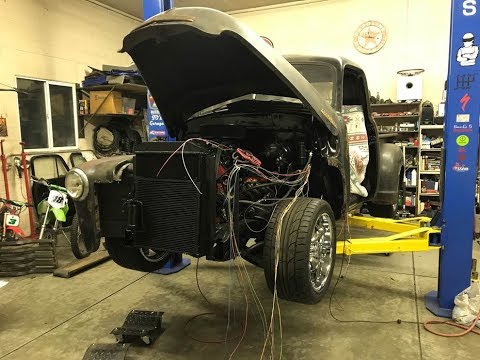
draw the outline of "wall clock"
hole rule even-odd
[[[381,49],[385,44],[387,40],[387,32],[385,26],[381,23],[377,21],[367,21],[358,27],[354,34],[353,42],[356,49],[360,52],[364,54],[371,54],[375,53]]]

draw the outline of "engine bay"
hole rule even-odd
[[[302,196],[308,196],[310,190],[308,184],[312,167],[312,159],[315,159],[315,172],[319,172],[322,164],[334,149],[329,143],[320,126],[308,115],[276,113],[239,113],[208,116],[189,122],[185,142],[204,142],[216,152],[217,164],[216,184],[215,251],[213,256],[214,260],[227,260],[238,253],[251,262],[261,266],[262,246],[263,237],[267,226],[277,205],[288,198],[293,198],[300,187]],[[235,244],[231,243],[232,234],[235,239]]]
[[[341,209],[343,205],[343,184],[341,176],[328,163],[337,153],[337,139],[332,137],[310,114],[298,112],[248,112],[212,114],[193,119],[177,142],[162,142],[144,143],[138,146],[133,161],[133,173],[129,199],[118,205],[126,215],[125,240],[132,247],[147,248],[166,253],[184,253],[196,257],[206,256],[207,260],[224,261],[239,256],[256,265],[262,266],[264,237],[270,221],[282,204],[289,203],[293,198],[304,197],[322,198]]]

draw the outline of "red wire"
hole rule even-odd
[[[203,339],[197,338],[191,335],[188,331],[190,323],[195,319],[204,316],[211,315],[216,316],[220,316],[220,314],[216,312],[208,312],[206,313],[202,313],[194,316],[187,320],[187,321],[184,326],[184,330],[187,336],[193,340],[199,342],[209,344],[221,344],[226,342],[224,341],[229,341],[237,339],[241,337],[244,332],[245,327],[243,323],[241,322],[240,321],[241,330],[239,334],[233,337],[232,337],[225,339],[225,338],[217,340]]]
[[[199,342],[209,344],[219,344],[224,343],[227,341],[235,340],[239,338],[244,336],[246,329],[246,327],[242,321],[240,323],[241,330],[239,334],[233,337],[228,338],[219,340],[203,339],[192,336],[188,331],[191,322],[197,318],[209,315],[217,316],[222,318],[222,310],[217,308],[214,312],[209,312],[198,314],[188,319],[184,326],[184,331],[187,336],[193,340]],[[196,269],[195,274],[197,287],[199,291],[203,298],[210,306],[215,307],[206,297],[201,289],[198,276],[199,258],[197,258]],[[248,303],[247,308],[248,310]]]

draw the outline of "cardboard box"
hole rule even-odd
[[[92,114],[96,113],[99,114],[119,114],[123,113],[123,102],[121,93],[117,91],[90,91],[90,113]]]

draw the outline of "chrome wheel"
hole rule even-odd
[[[318,218],[314,227],[310,243],[309,264],[310,281],[313,288],[316,292],[320,292],[327,283],[332,266],[335,253],[332,244],[334,238],[332,222],[330,215],[326,213],[322,213]]]
[[[156,252],[155,250],[142,248],[141,247],[140,252],[144,259],[150,262],[154,263],[163,261],[169,254],[168,252]]]

